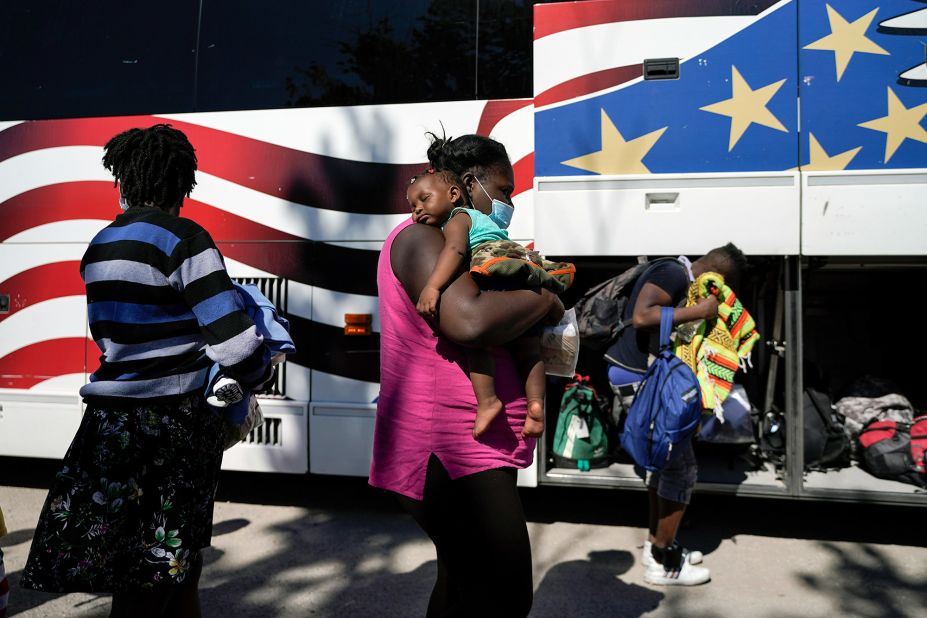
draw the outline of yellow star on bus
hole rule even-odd
[[[886,116],[861,123],[857,126],[886,133],[886,145],[884,163],[888,162],[906,138],[927,143],[927,133],[920,123],[927,114],[927,103],[910,108],[906,108],[889,86],[887,97],[888,112]]]
[[[786,132],[788,131],[777,118],[767,109],[766,105],[786,81],[786,79],[753,90],[739,72],[736,67],[732,65],[732,98],[699,108],[700,110],[731,117],[731,123],[729,141],[729,153],[750,125],[754,123]]]
[[[830,34],[804,47],[804,49],[833,51],[835,55],[837,82],[840,80],[854,53],[866,53],[884,55],[889,55],[889,53],[867,37],[865,33],[879,9],[874,9],[865,15],[852,22],[848,22],[835,10],[828,4],[826,8],[831,30]]]
[[[651,173],[642,161],[668,127],[664,127],[626,142],[603,108],[601,114],[601,150],[562,162],[562,164],[598,174],[607,175],[642,173]]]
[[[809,163],[801,166],[801,170],[806,171],[823,171],[844,170],[847,166],[863,147],[857,147],[836,155],[829,156],[812,133],[809,133]]]

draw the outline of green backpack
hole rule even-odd
[[[554,465],[558,467],[575,467],[582,471],[609,466],[608,441],[605,423],[606,414],[603,407],[608,404],[600,399],[594,389],[590,386],[588,377],[577,374],[574,382],[567,384],[562,398],[553,445]]]

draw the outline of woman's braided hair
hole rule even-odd
[[[462,177],[467,171],[478,177],[485,178],[487,172],[506,168],[511,165],[507,152],[503,144],[491,138],[474,134],[466,134],[456,138],[440,137],[433,133],[427,133],[432,137],[432,142],[428,149],[427,154],[431,166],[437,170],[447,169]]]
[[[118,183],[122,196],[130,206],[152,205],[162,208],[170,208],[189,195],[196,183],[195,176],[197,161],[195,150],[184,133],[166,124],[158,124],[145,129],[133,128],[119,134],[110,139],[104,147],[103,166],[112,172],[115,178],[114,186]]]

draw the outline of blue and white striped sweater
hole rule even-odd
[[[161,398],[185,395],[202,389],[212,362],[220,363],[224,372],[246,386],[262,383],[269,375],[269,353],[228,277],[220,254],[207,232],[191,220],[171,216],[154,208],[134,208],[121,215],[93,239],[80,265],[86,288],[91,333],[101,351],[101,365],[80,392],[86,399],[107,398]]]

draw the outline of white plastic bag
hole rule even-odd
[[[224,450],[228,450],[240,442],[247,439],[251,431],[264,424],[264,418],[257,397],[253,395],[249,395],[249,409],[247,415],[241,424],[236,424],[226,417],[224,421],[225,435]]]
[[[552,375],[572,378],[575,374],[576,367],[578,360],[580,343],[577,319],[574,309],[570,307],[564,314],[560,322],[555,326],[544,327],[541,337],[541,357],[545,365],[545,370],[548,375]]]

